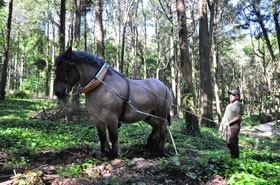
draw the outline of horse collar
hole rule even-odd
[[[101,67],[97,73],[93,78],[86,86],[81,88],[80,93],[87,93],[95,89],[99,85],[106,75],[109,67],[111,66],[105,61],[105,62],[102,67]]]

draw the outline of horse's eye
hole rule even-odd
[[[72,82],[67,78],[63,80],[65,81],[63,83],[66,85],[72,85]]]

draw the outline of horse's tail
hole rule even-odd
[[[169,102],[171,101],[173,101],[168,98],[169,94],[168,96],[169,90],[167,86],[166,85],[166,90],[165,103],[166,111],[168,112],[166,112],[168,124],[170,127],[171,123],[171,118],[170,111],[171,107],[169,107],[169,104],[173,102]],[[168,108],[167,106],[168,105]]]
[[[171,119],[170,110],[167,114],[167,119],[169,127],[171,124]]]

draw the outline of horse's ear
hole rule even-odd
[[[72,45],[70,45],[70,46],[64,54],[63,57],[66,59],[71,60],[72,58],[72,53],[73,53],[72,49]]]

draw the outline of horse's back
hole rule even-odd
[[[149,99],[151,99],[148,101],[151,101],[156,100],[158,104],[159,101],[164,103],[167,106],[171,106],[171,105],[173,101],[172,94],[168,87],[161,81],[157,79],[153,78],[147,78],[149,79],[137,80],[131,80],[131,83],[132,89],[136,89],[134,90],[140,92],[138,93],[140,97],[144,96]]]

